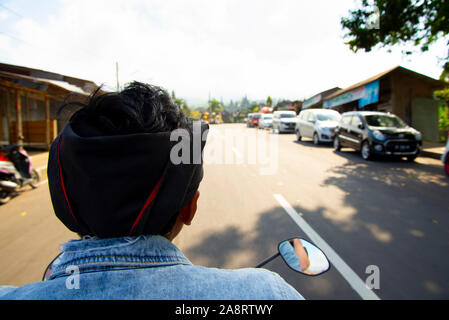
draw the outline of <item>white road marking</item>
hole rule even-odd
[[[323,251],[329,260],[342,275],[353,289],[365,300],[381,300],[372,290],[367,287],[365,283],[323,239],[319,235],[291,206],[281,194],[273,194],[274,197],[285,210],[293,220],[304,232],[310,239],[314,243]]]

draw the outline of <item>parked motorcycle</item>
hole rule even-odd
[[[6,204],[13,196],[17,195],[19,190],[29,184],[32,188],[37,188],[40,178],[38,172],[32,167],[31,158],[23,148],[16,144],[13,144],[5,146],[0,146],[0,204]]]

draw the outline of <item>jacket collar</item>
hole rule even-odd
[[[117,270],[166,266],[181,264],[192,265],[192,264],[177,247],[164,237],[152,235],[144,235],[135,237],[110,238],[106,239],[92,238],[86,238],[79,240],[72,240],[64,244],[60,255],[55,259],[51,265],[51,271],[49,280],[59,277],[69,276],[74,269],[82,273],[110,270]]]

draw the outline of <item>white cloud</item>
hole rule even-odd
[[[0,21],[2,21],[8,19],[9,16],[7,12],[3,11],[1,11],[0,14]]]
[[[49,70],[88,79],[115,87],[115,62],[119,61],[119,73],[121,82],[138,80],[160,85],[188,99],[207,99],[208,94],[225,100],[238,98],[245,94],[254,99],[265,99],[268,95],[293,99],[306,98],[320,91],[336,86],[347,86],[399,64],[435,77],[439,75],[440,69],[436,64],[435,52],[413,56],[409,63],[397,48],[390,55],[384,50],[354,54],[344,43],[339,20],[354,4],[353,0],[337,1],[224,1],[181,0],[161,1],[61,0],[56,14],[44,16],[27,16],[16,20],[10,29],[22,42],[1,39],[0,59],[6,62]]]

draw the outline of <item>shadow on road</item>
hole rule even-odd
[[[238,267],[252,267],[277,252],[277,244],[294,234],[289,235],[284,232],[291,227],[291,223],[286,219],[281,219],[282,213],[277,210],[273,210],[262,214],[254,231],[250,233],[244,233],[238,227],[234,226],[228,228],[223,231],[212,231],[203,237],[202,241],[194,247],[188,248],[185,252],[188,259],[204,261],[207,266],[216,267],[228,267],[233,255],[247,250],[251,256],[249,260],[253,261],[251,265],[241,265]],[[263,232],[272,229],[269,233]],[[275,230],[272,226],[276,226]]]
[[[299,145],[306,147],[310,147],[327,149],[331,149],[332,147],[332,143],[321,143],[315,146],[312,139],[303,138],[301,141],[296,140],[298,139],[293,140],[293,142]]]
[[[364,281],[367,277],[366,268],[371,265],[379,266],[381,289],[375,292],[383,299],[449,299],[449,260],[446,255],[449,250],[449,219],[448,180],[438,166],[393,159],[382,159],[367,162],[355,151],[345,151],[338,154],[347,160],[344,164],[330,168],[322,184],[323,205],[312,209],[296,205],[295,209]],[[282,208],[277,207],[261,213],[254,229],[250,232],[243,232],[237,224],[220,231],[212,230],[191,247],[185,248],[184,253],[195,264],[202,264],[210,267],[231,268],[252,267],[275,253],[279,242],[295,236],[307,237],[291,219]],[[277,272],[309,299],[359,299],[358,295],[353,291],[335,268],[321,277],[311,278],[294,273],[278,258],[265,267]],[[335,188],[342,194],[343,208],[352,213],[342,217],[340,210],[326,204],[326,192],[335,192]],[[298,144],[310,144],[306,140]]]
[[[295,209],[306,220],[360,277],[364,281],[369,275],[366,271],[368,266],[375,265],[380,269],[380,289],[375,293],[383,299],[447,299],[449,295],[449,276],[447,272],[449,265],[445,256],[448,251],[447,231],[445,232],[446,238],[442,238],[441,230],[434,230],[436,225],[427,221],[418,222],[416,217],[408,221],[403,216],[387,212],[375,212],[368,210],[354,216],[351,228],[341,228],[339,224],[327,219],[327,209],[323,207],[312,211],[295,205]],[[309,240],[307,236],[298,228],[280,207],[261,213],[256,227],[252,233],[242,232],[236,225],[219,232],[212,231],[204,236],[197,244],[183,250],[187,257],[195,264],[221,268],[242,268],[254,266],[277,252],[277,244],[286,239],[298,236]],[[326,273],[318,277],[308,277],[291,271],[279,257],[266,265],[266,268],[279,274],[308,299],[361,299],[334,266]],[[243,252],[247,259],[237,259]]]
[[[220,232],[212,231],[204,236],[199,243],[183,250],[186,256],[195,264],[221,268],[241,268],[252,267],[270,257],[277,252],[277,247],[280,242],[293,237],[300,237],[310,240],[292,221],[281,208],[275,208],[262,213],[253,232],[249,233],[242,232],[237,226],[230,227]],[[290,284],[294,287],[307,299],[356,299],[360,298],[349,286],[334,267],[323,275],[316,277],[308,277],[292,271],[283,261],[281,257],[277,258],[263,267],[279,274]],[[235,259],[235,257],[241,257],[242,251],[248,259]],[[241,261],[246,260],[246,264]]]
[[[351,149],[344,149],[339,152],[332,151],[335,153],[344,158],[348,160],[347,167],[356,164],[361,165],[365,165],[370,167],[374,166],[374,168],[378,167],[384,170],[384,175],[389,174],[393,172],[398,173],[401,169],[410,170],[414,170],[415,172],[422,171],[429,174],[434,175],[439,178],[444,185],[449,185],[449,178],[448,180],[441,165],[438,162],[438,165],[426,163],[426,164],[421,163],[417,162],[409,162],[405,160],[400,158],[388,157],[382,157],[378,156],[373,159],[375,160],[367,161],[362,159],[360,154],[361,153]]]
[[[327,188],[338,188],[344,193],[344,206],[354,211],[343,220],[336,212],[323,207],[310,212],[303,208],[299,208],[314,226],[324,219],[330,231],[336,228],[344,234],[344,243],[339,244],[341,252],[349,252],[357,248],[359,258],[353,260],[352,265],[359,269],[363,267],[358,261],[370,261],[379,266],[382,273],[385,299],[403,298],[412,299],[449,299],[449,260],[446,255],[449,250],[449,221],[448,180],[439,166],[386,158],[368,162],[361,159],[356,152],[338,152],[348,161],[341,165],[329,169],[327,177],[321,185],[325,194]],[[340,241],[337,236],[332,241]]]

